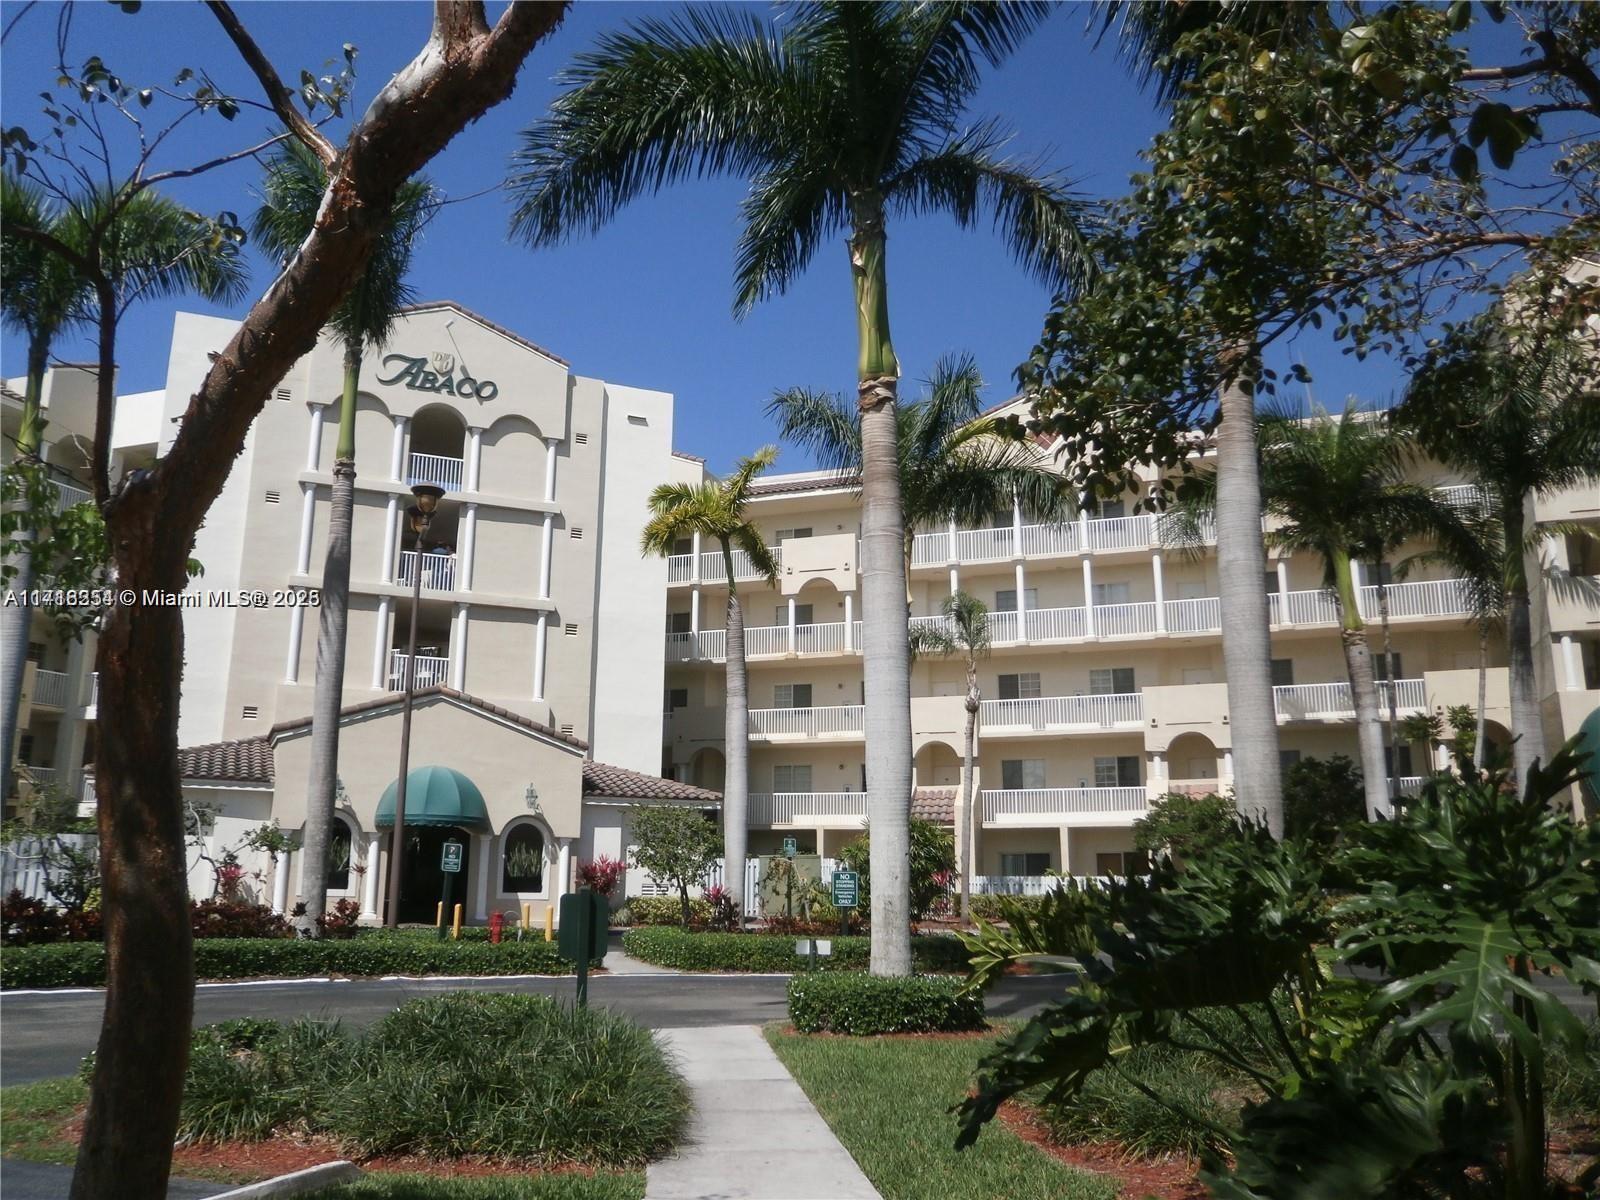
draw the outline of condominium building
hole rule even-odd
[[[1134,853],[1131,827],[1163,792],[1216,792],[1232,786],[1233,760],[1221,637],[1224,620],[1214,548],[1174,550],[1158,516],[1136,512],[1133,496],[1100,502],[1069,522],[1037,523],[1019,508],[997,514],[987,527],[920,529],[912,539],[909,578],[911,623],[938,622],[944,599],[959,587],[990,608],[992,651],[978,668],[982,693],[974,781],[982,815],[976,862],[984,883],[1006,876],[1008,888],[1049,871],[1085,876],[1121,871]],[[751,853],[772,852],[789,836],[804,850],[831,857],[862,829],[866,815],[859,567],[860,509],[853,483],[830,473],[764,476],[748,511],[781,563],[778,583],[769,587],[741,556],[734,557],[749,661]],[[1319,560],[1302,555],[1270,555],[1261,585],[1269,595],[1274,693],[1283,762],[1357,752],[1353,709],[1331,596]],[[722,786],[726,573],[716,547],[685,544],[668,561],[663,773],[713,790]],[[1392,631],[1394,679],[1380,685],[1402,716],[1478,703],[1479,641],[1462,583],[1432,566],[1394,579],[1392,569],[1420,546],[1361,568],[1360,599],[1375,650],[1381,650],[1377,584],[1383,571]],[[1535,583],[1535,641],[1545,752],[1565,741],[1600,700],[1600,603],[1572,588],[1554,589]],[[948,822],[962,778],[965,676],[962,661],[923,656],[912,665],[914,811]],[[1600,532],[1600,490],[1590,488],[1534,501],[1536,519],[1580,521]],[[1510,737],[1504,647],[1490,640],[1488,680],[1488,736],[1503,747]],[[1550,572],[1600,578],[1593,541],[1570,536],[1546,544],[1543,566]],[[1403,794],[1444,761],[1442,747],[1401,744],[1390,754],[1393,788]],[[1452,502],[1473,503],[1476,490],[1443,472],[1420,472]]]

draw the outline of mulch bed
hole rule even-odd
[[[897,1032],[863,1035],[858,1035],[833,1031],[823,1031],[803,1034],[791,1024],[784,1024],[779,1032],[787,1036],[801,1036],[811,1039],[839,1039],[862,1041],[877,1039],[888,1040],[910,1040],[914,1041],[935,1040],[963,1041],[995,1037],[996,1031],[992,1028],[969,1031],[933,1031]]]
[[[226,1172],[240,1177],[269,1178],[347,1157],[332,1139],[316,1137],[279,1137],[269,1141],[189,1144],[173,1153],[173,1173],[181,1176],[186,1168],[211,1173]],[[451,1177],[521,1176],[594,1173],[583,1167],[536,1168],[486,1159],[464,1158],[444,1160],[417,1156],[381,1156],[354,1160],[363,1170]]]
[[[1000,1107],[999,1120],[1019,1137],[1060,1161],[1079,1170],[1109,1178],[1118,1185],[1118,1196],[1124,1200],[1144,1200],[1147,1196],[1161,1200],[1204,1200],[1210,1193],[1196,1178],[1198,1162],[1182,1156],[1168,1156],[1152,1159],[1131,1156],[1115,1143],[1091,1143],[1067,1145],[1053,1141],[1045,1124],[1031,1108],[1009,1100]]]

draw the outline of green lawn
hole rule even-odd
[[[0,1153],[8,1157],[38,1162],[71,1164],[76,1158],[76,1144],[61,1135],[61,1128],[87,1098],[87,1086],[75,1076],[9,1087],[0,1090]]]
[[[770,1044],[885,1200],[995,1200],[1113,1200],[1116,1189],[1112,1183],[1069,1168],[994,1122],[972,1148],[958,1153],[953,1147],[958,1123],[949,1109],[965,1096],[977,1061],[992,1043],[990,1039],[816,1037],[785,1032],[773,1025],[765,1032]]]

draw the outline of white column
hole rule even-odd
[[[391,463],[391,476],[396,481],[405,483],[405,449],[408,423],[409,419],[404,416],[397,415],[392,418],[393,424]]]
[[[375,635],[373,664],[371,685],[374,690],[384,690],[386,683],[388,655],[390,640],[390,631],[389,627],[392,601],[390,597],[384,596],[379,599],[378,616]]]
[[[551,571],[553,544],[553,526],[554,514],[546,513],[543,521],[540,566],[539,597],[545,600],[550,599]]]
[[[1570,634],[1562,634],[1561,639],[1561,647],[1565,666],[1566,690],[1582,690],[1583,674],[1577,646]]]
[[[949,584],[950,594],[953,595],[960,590],[958,566],[952,564],[949,569]]]
[[[462,542],[456,564],[455,589],[464,592],[471,590],[474,573],[475,562],[476,529],[478,514],[478,504],[469,502],[465,507]]]
[[[1164,603],[1164,581],[1162,555],[1156,551],[1152,556],[1152,566],[1154,587],[1156,628],[1157,633],[1163,633],[1167,631]]]
[[[1088,515],[1090,503],[1090,497],[1086,495],[1080,499],[1080,507],[1078,517],[1078,539],[1080,552],[1087,553],[1090,548],[1089,544]]]
[[[1027,629],[1026,576],[1024,564],[1019,560],[1014,567],[1014,581],[1016,593],[1016,607],[1018,627],[1018,638],[1022,641],[1027,641]]]
[[[464,490],[470,492],[478,492],[480,484],[480,474],[483,428],[468,426],[469,437],[465,470]]]
[[[361,910],[360,918],[374,921],[378,916],[377,908],[378,886],[381,873],[380,866],[380,834],[373,832],[366,835],[365,873],[362,880]]]
[[[395,579],[395,572],[398,530],[399,508],[399,495],[391,494],[387,501],[383,550],[383,557],[380,569],[380,580],[385,584],[392,584]]]
[[[319,469],[320,447],[325,409],[324,404],[313,402],[308,405],[310,412],[310,424],[306,470],[313,473]]]
[[[544,499],[548,502],[554,502],[556,490],[556,477],[557,449],[559,442],[555,439],[546,439],[546,473]]]
[[[1233,756],[1230,748],[1223,750],[1222,765],[1222,776],[1228,779],[1232,778],[1234,769],[1233,764]]]
[[[1435,748],[1435,769],[1440,773],[1449,771],[1451,763],[1450,751],[1447,745],[1440,743]]]
[[[701,569],[701,535],[697,530],[692,536],[692,572],[691,579],[697,586],[702,582]]]
[[[1088,636],[1096,636],[1092,558],[1085,557],[1082,562],[1083,585],[1086,613],[1086,632]]]
[[[1151,758],[1150,777],[1151,783],[1165,783],[1168,777],[1164,754],[1160,752],[1153,752]]]
[[[488,919],[488,896],[490,876],[496,865],[494,861],[493,850],[493,834],[481,834],[474,838],[475,844],[473,854],[480,864],[477,881],[474,910],[474,920],[482,922]]]
[[[533,699],[543,701],[545,693],[545,683],[547,628],[548,619],[547,614],[541,612],[537,619],[536,630],[533,682]]]
[[[1288,560],[1280,557],[1276,563],[1279,604],[1279,618],[1280,624],[1291,624],[1289,600]]]
[[[700,630],[701,612],[701,586],[697,583],[692,586],[691,593],[691,631],[695,644],[697,644]]]
[[[844,593],[844,617],[845,623],[844,640],[845,650],[852,653],[854,649],[853,639],[854,635],[853,629],[854,621],[854,591]]]
[[[570,887],[572,838],[558,838],[557,883],[557,887],[552,891],[552,895],[558,897],[568,894]]]
[[[302,483],[302,506],[301,523],[297,556],[297,573],[303,576],[309,574],[311,551],[315,512],[315,485],[310,483]]]
[[[272,906],[272,912],[279,914],[286,913],[288,906],[288,890],[291,854],[287,851],[279,851],[274,854],[274,864]]]
[[[305,605],[296,604],[291,608],[289,637],[286,658],[284,683],[297,683],[302,644]]]
[[[450,663],[450,686],[458,691],[464,691],[465,660],[467,655],[468,621],[468,604],[458,602],[455,606],[451,630]]]
[[[957,547],[957,523],[952,519],[947,522],[947,562],[951,565],[953,575],[958,562]]]
[[[787,639],[788,653],[792,654],[796,653],[796,602],[795,597],[791,596],[787,600]]]

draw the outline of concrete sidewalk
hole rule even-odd
[[[754,1026],[715,1026],[658,1030],[655,1036],[672,1052],[690,1087],[694,1109],[687,1140],[674,1157],[648,1166],[646,1200],[879,1200],[879,1195]]]

